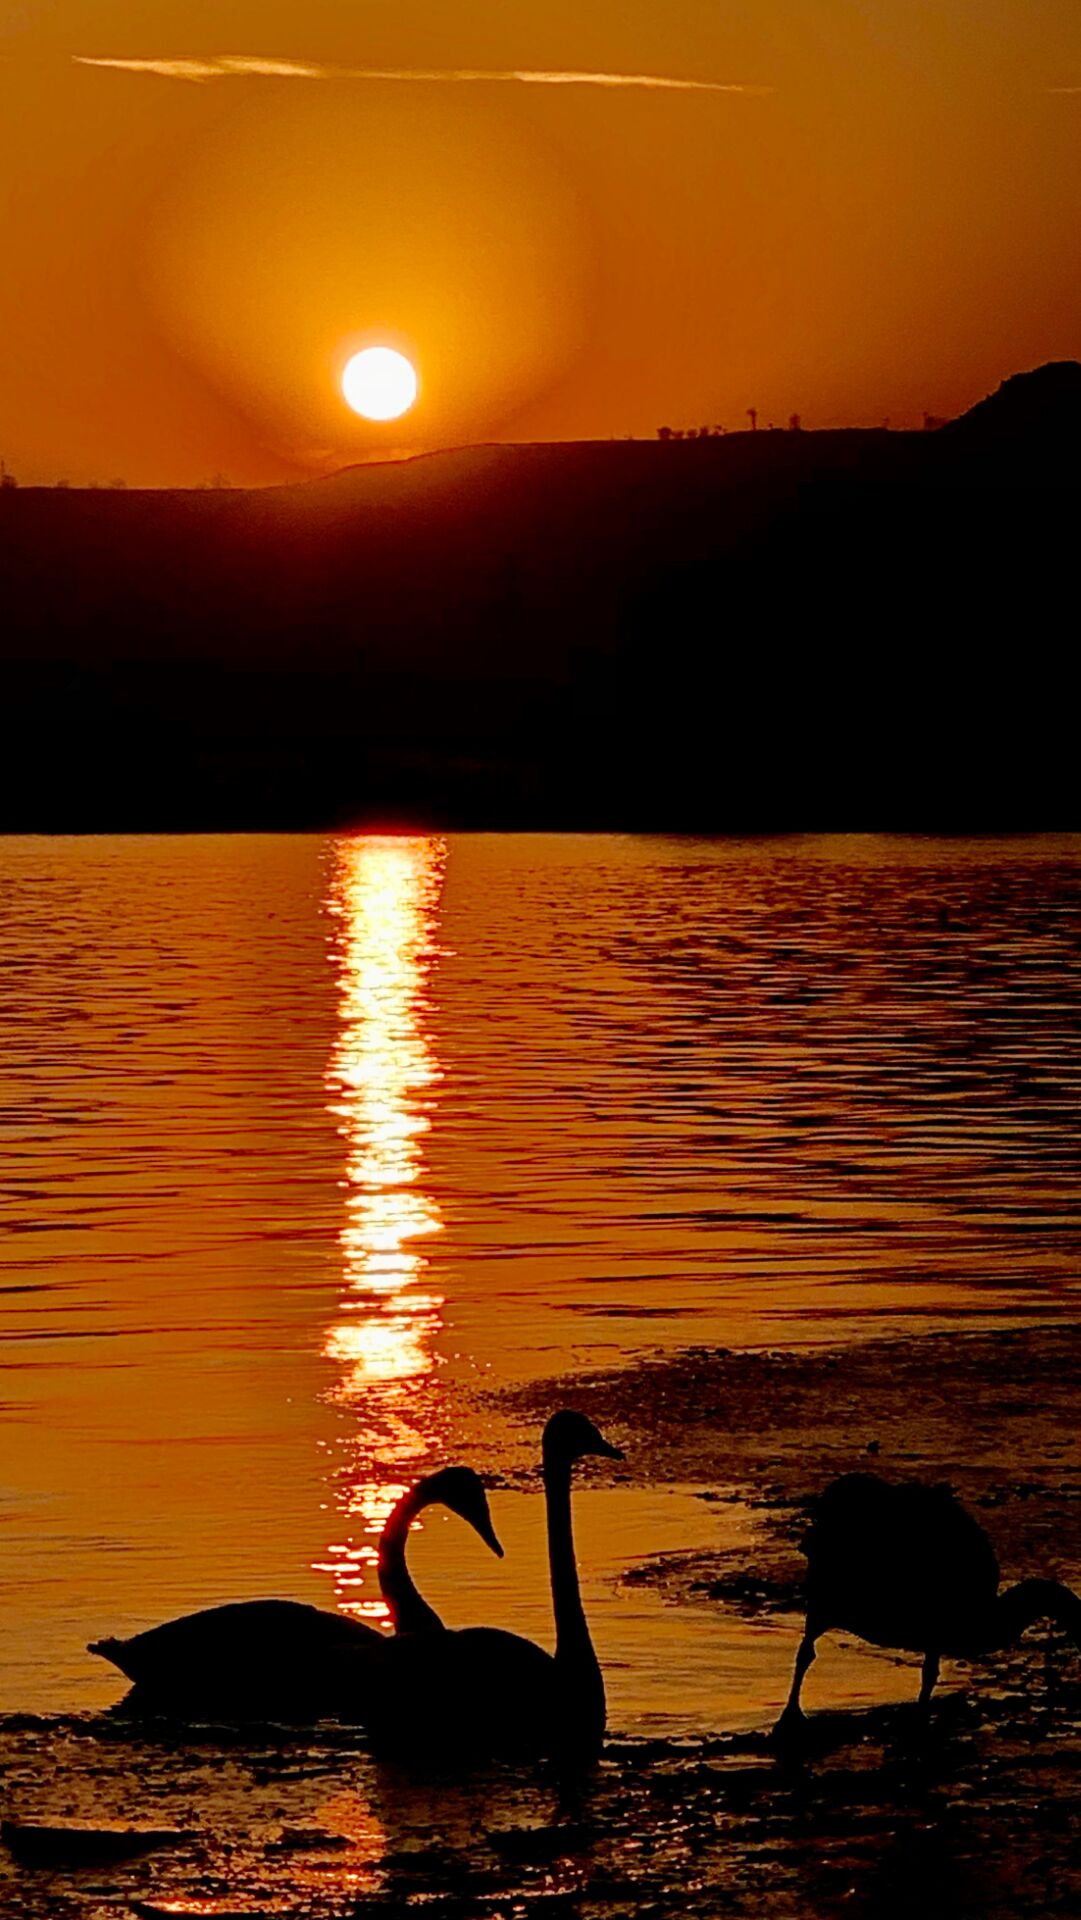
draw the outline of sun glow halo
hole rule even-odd
[[[350,357],[342,376],[342,391],[349,406],[361,416],[373,421],[386,421],[398,418],[411,408],[417,398],[418,382],[414,367],[402,353],[388,347],[370,347]]]

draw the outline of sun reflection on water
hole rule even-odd
[[[344,1537],[331,1544],[318,1570],[332,1573],[339,1607],[359,1617],[382,1619],[387,1609],[370,1589],[379,1533],[390,1509],[419,1469],[431,1442],[421,1411],[423,1383],[434,1367],[432,1337],[440,1325],[441,1297],[423,1288],[426,1238],[442,1229],[440,1210],[423,1185],[422,1140],[430,1125],[431,1091],[440,1077],[424,1028],[424,988],[435,949],[435,925],[445,857],[444,844],[433,837],[363,837],[338,842],[329,905],[337,923],[334,950],[339,986],[340,1033],[327,1070],[328,1105],[346,1142],[345,1217],[340,1233],[344,1286],[339,1318],[327,1331],[323,1353],[340,1369],[331,1396],[349,1417],[345,1460],[335,1475],[335,1506],[345,1525]]]

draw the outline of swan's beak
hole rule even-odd
[[[476,1523],[476,1530],[481,1538],[497,1558],[503,1559],[504,1555],[504,1550],[495,1533],[490,1520],[486,1517],[482,1522]]]
[[[603,1457],[619,1462],[624,1461],[625,1456],[624,1452],[601,1438],[600,1444],[593,1450]]]

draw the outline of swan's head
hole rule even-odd
[[[584,1456],[595,1455],[618,1461],[624,1458],[623,1453],[604,1439],[595,1425],[583,1415],[573,1410],[563,1410],[550,1418],[544,1430],[542,1449],[545,1464],[561,1463],[570,1466]]]
[[[427,1477],[423,1484],[423,1505],[441,1504],[457,1514],[470,1525],[497,1557],[503,1558],[503,1550],[494,1531],[485,1488],[479,1476],[468,1467],[450,1466]]]

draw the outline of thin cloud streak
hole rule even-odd
[[[357,68],[242,55],[225,55],[202,58],[133,59],[73,56],[74,62],[85,66],[145,74],[200,84],[219,78],[244,77],[316,80],[466,84],[484,83],[656,90],[682,92],[763,95],[773,92],[771,87],[655,75],[575,71],[395,68]]]

